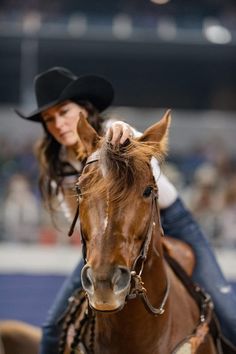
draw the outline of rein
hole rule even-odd
[[[74,217],[70,228],[68,234],[69,238],[73,234],[75,226],[79,216],[79,201],[77,198],[77,203],[78,203],[75,215]],[[99,161],[99,155],[100,157],[99,151],[96,151],[88,157],[86,162],[83,168],[84,168],[91,163]],[[80,231],[81,237],[82,237],[83,245],[84,246],[85,244],[82,233],[81,229]]]
[[[133,288],[132,286],[130,292],[127,296],[127,300],[136,298],[140,297],[145,307],[148,312],[155,316],[163,314],[165,310],[164,307],[168,298],[170,289],[170,282],[167,276],[167,284],[164,296],[160,306],[157,308],[153,307],[149,300],[147,296],[147,291],[141,278],[148,252],[153,232],[153,228],[154,228],[156,224],[154,220],[155,216],[155,210],[158,218],[158,223],[160,227],[161,227],[159,210],[157,202],[158,198],[158,193],[156,188],[152,192],[152,209],[151,218],[147,234],[143,245],[141,249],[140,253],[134,262],[131,272],[131,281],[133,284]],[[140,269],[138,273],[136,270],[139,261],[141,261]],[[161,228],[161,235],[164,236],[163,229]]]
[[[161,235],[164,236],[163,230],[161,226],[160,218],[160,214],[157,199],[158,201],[158,193],[157,188],[154,188],[152,192],[152,209],[149,227],[147,233],[146,237],[140,252],[134,262],[131,272],[131,286],[130,293],[127,295],[126,300],[132,299],[140,297],[145,307],[148,312],[155,316],[164,314],[164,307],[168,298],[170,289],[170,282],[167,276],[167,284],[164,296],[160,306],[157,308],[153,307],[149,300],[147,296],[147,291],[141,278],[148,252],[153,232],[153,228],[156,224],[154,220],[155,220],[155,212],[156,212],[158,220],[159,225],[161,230]],[[73,234],[75,226],[79,216],[79,200],[78,203],[75,215],[68,233],[68,237]],[[89,156],[84,167],[91,163],[99,161],[100,156],[99,151],[93,152],[93,154]],[[80,229],[81,240],[83,251],[82,250],[84,260],[86,263],[86,244],[83,235],[81,227]],[[136,271],[139,262],[141,263],[139,272]]]

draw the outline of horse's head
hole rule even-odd
[[[141,137],[128,142],[122,146],[114,147],[98,137],[96,133],[83,118],[79,120],[78,131],[82,143],[87,151],[91,154],[77,184],[77,189],[79,197],[79,209],[81,232],[86,252],[86,263],[82,271],[82,285],[88,296],[90,305],[96,310],[105,311],[114,311],[123,307],[130,289],[131,275],[135,262],[144,246],[148,233],[152,233],[153,215],[153,195],[157,192],[150,161],[154,155],[158,160],[163,158],[166,150],[168,129],[170,121],[170,114],[168,111],[160,122],[148,128]]]

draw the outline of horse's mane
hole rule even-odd
[[[130,187],[133,187],[139,190],[140,185],[147,173],[150,163],[151,156],[155,156],[160,161],[162,160],[163,154],[161,154],[159,143],[151,142],[141,142],[134,140],[128,142],[128,143],[115,147],[103,140],[101,145],[100,152],[99,169],[96,163],[92,167],[88,175],[85,175],[83,182],[84,187],[83,190],[87,193],[94,193],[99,196],[107,193],[108,191],[110,200],[115,201],[125,200],[128,194]]]

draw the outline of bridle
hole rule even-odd
[[[159,307],[157,309],[152,305],[147,296],[147,291],[142,280],[142,274],[147,257],[151,240],[153,233],[153,229],[156,225],[155,219],[155,215],[157,215],[158,220],[158,225],[160,226],[161,236],[164,236],[163,230],[161,226],[160,218],[160,214],[158,204],[158,192],[157,188],[152,190],[152,208],[151,217],[148,230],[143,244],[139,254],[135,260],[131,272],[131,283],[133,283],[133,286],[131,286],[130,292],[127,296],[127,300],[136,298],[140,297],[144,305],[148,312],[155,316],[163,314],[165,310],[164,307],[168,298],[170,289],[170,281],[167,275],[167,283],[166,288],[163,299]],[[137,271],[138,265],[139,267],[139,271]]]
[[[155,316],[163,314],[165,310],[164,307],[168,298],[170,289],[170,282],[167,276],[167,282],[166,289],[164,294],[163,299],[159,307],[157,308],[154,307],[149,300],[147,295],[147,291],[144,286],[144,282],[142,280],[142,275],[144,267],[147,257],[151,240],[153,233],[153,229],[156,225],[155,218],[156,215],[158,219],[157,222],[160,227],[162,237],[164,234],[161,225],[160,214],[158,204],[158,191],[156,186],[152,191],[152,199],[151,214],[150,221],[147,233],[139,254],[136,258],[133,264],[131,271],[131,278],[130,291],[126,298],[126,300],[134,299],[140,297],[145,307],[148,312]],[[88,157],[84,168],[88,165],[95,162],[99,162],[100,155],[99,150]],[[79,214],[79,200],[76,212],[68,234],[68,236],[72,236]],[[86,262],[86,244],[81,227],[80,225],[80,231],[82,247],[82,251],[85,264]]]

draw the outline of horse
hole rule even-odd
[[[74,309],[68,315],[64,323],[63,339],[60,353],[115,354],[193,354],[216,354],[217,350],[209,330],[212,307],[207,294],[202,308],[198,305],[164,256],[166,246],[161,225],[158,201],[158,189],[154,175],[158,178],[160,164],[167,152],[168,132],[171,120],[170,112],[168,110],[159,122],[146,129],[140,137],[127,140],[123,145],[114,147],[98,136],[96,132],[83,117],[79,120],[78,131],[81,141],[89,156],[76,185],[78,197],[78,209],[70,234],[79,215],[81,234],[85,264],[82,270],[81,278],[85,295],[79,298],[75,296],[73,300],[80,305],[88,301],[89,305],[83,316],[73,322],[78,307],[74,302]],[[71,352],[65,338],[71,337],[66,334],[72,322],[74,327],[74,339],[70,339]],[[83,324],[87,323],[85,331]]]
[[[70,297],[68,311],[62,325],[62,332],[59,351],[63,353],[100,354],[214,354],[219,353],[209,330],[212,308],[210,299],[198,289],[202,302],[197,303],[171,264],[169,256],[175,256],[190,274],[193,267],[190,249],[177,244],[178,251],[176,256],[174,245],[163,236],[158,205],[158,190],[154,176],[158,178],[160,171],[159,164],[164,158],[167,152],[168,134],[171,119],[169,110],[160,121],[147,129],[139,138],[130,139],[121,146],[114,147],[102,140],[82,115],[78,125],[81,151],[88,159],[76,186],[78,197],[78,208],[70,232],[72,233],[76,220],[79,214],[81,235],[85,263],[81,276],[84,291]],[[0,325],[0,333],[4,348],[4,354],[37,354],[42,330],[17,321],[2,321]]]
[[[35,326],[26,323],[21,321],[13,320],[5,320],[0,322],[0,354],[39,354],[39,347],[41,339],[42,334],[41,329]]]

